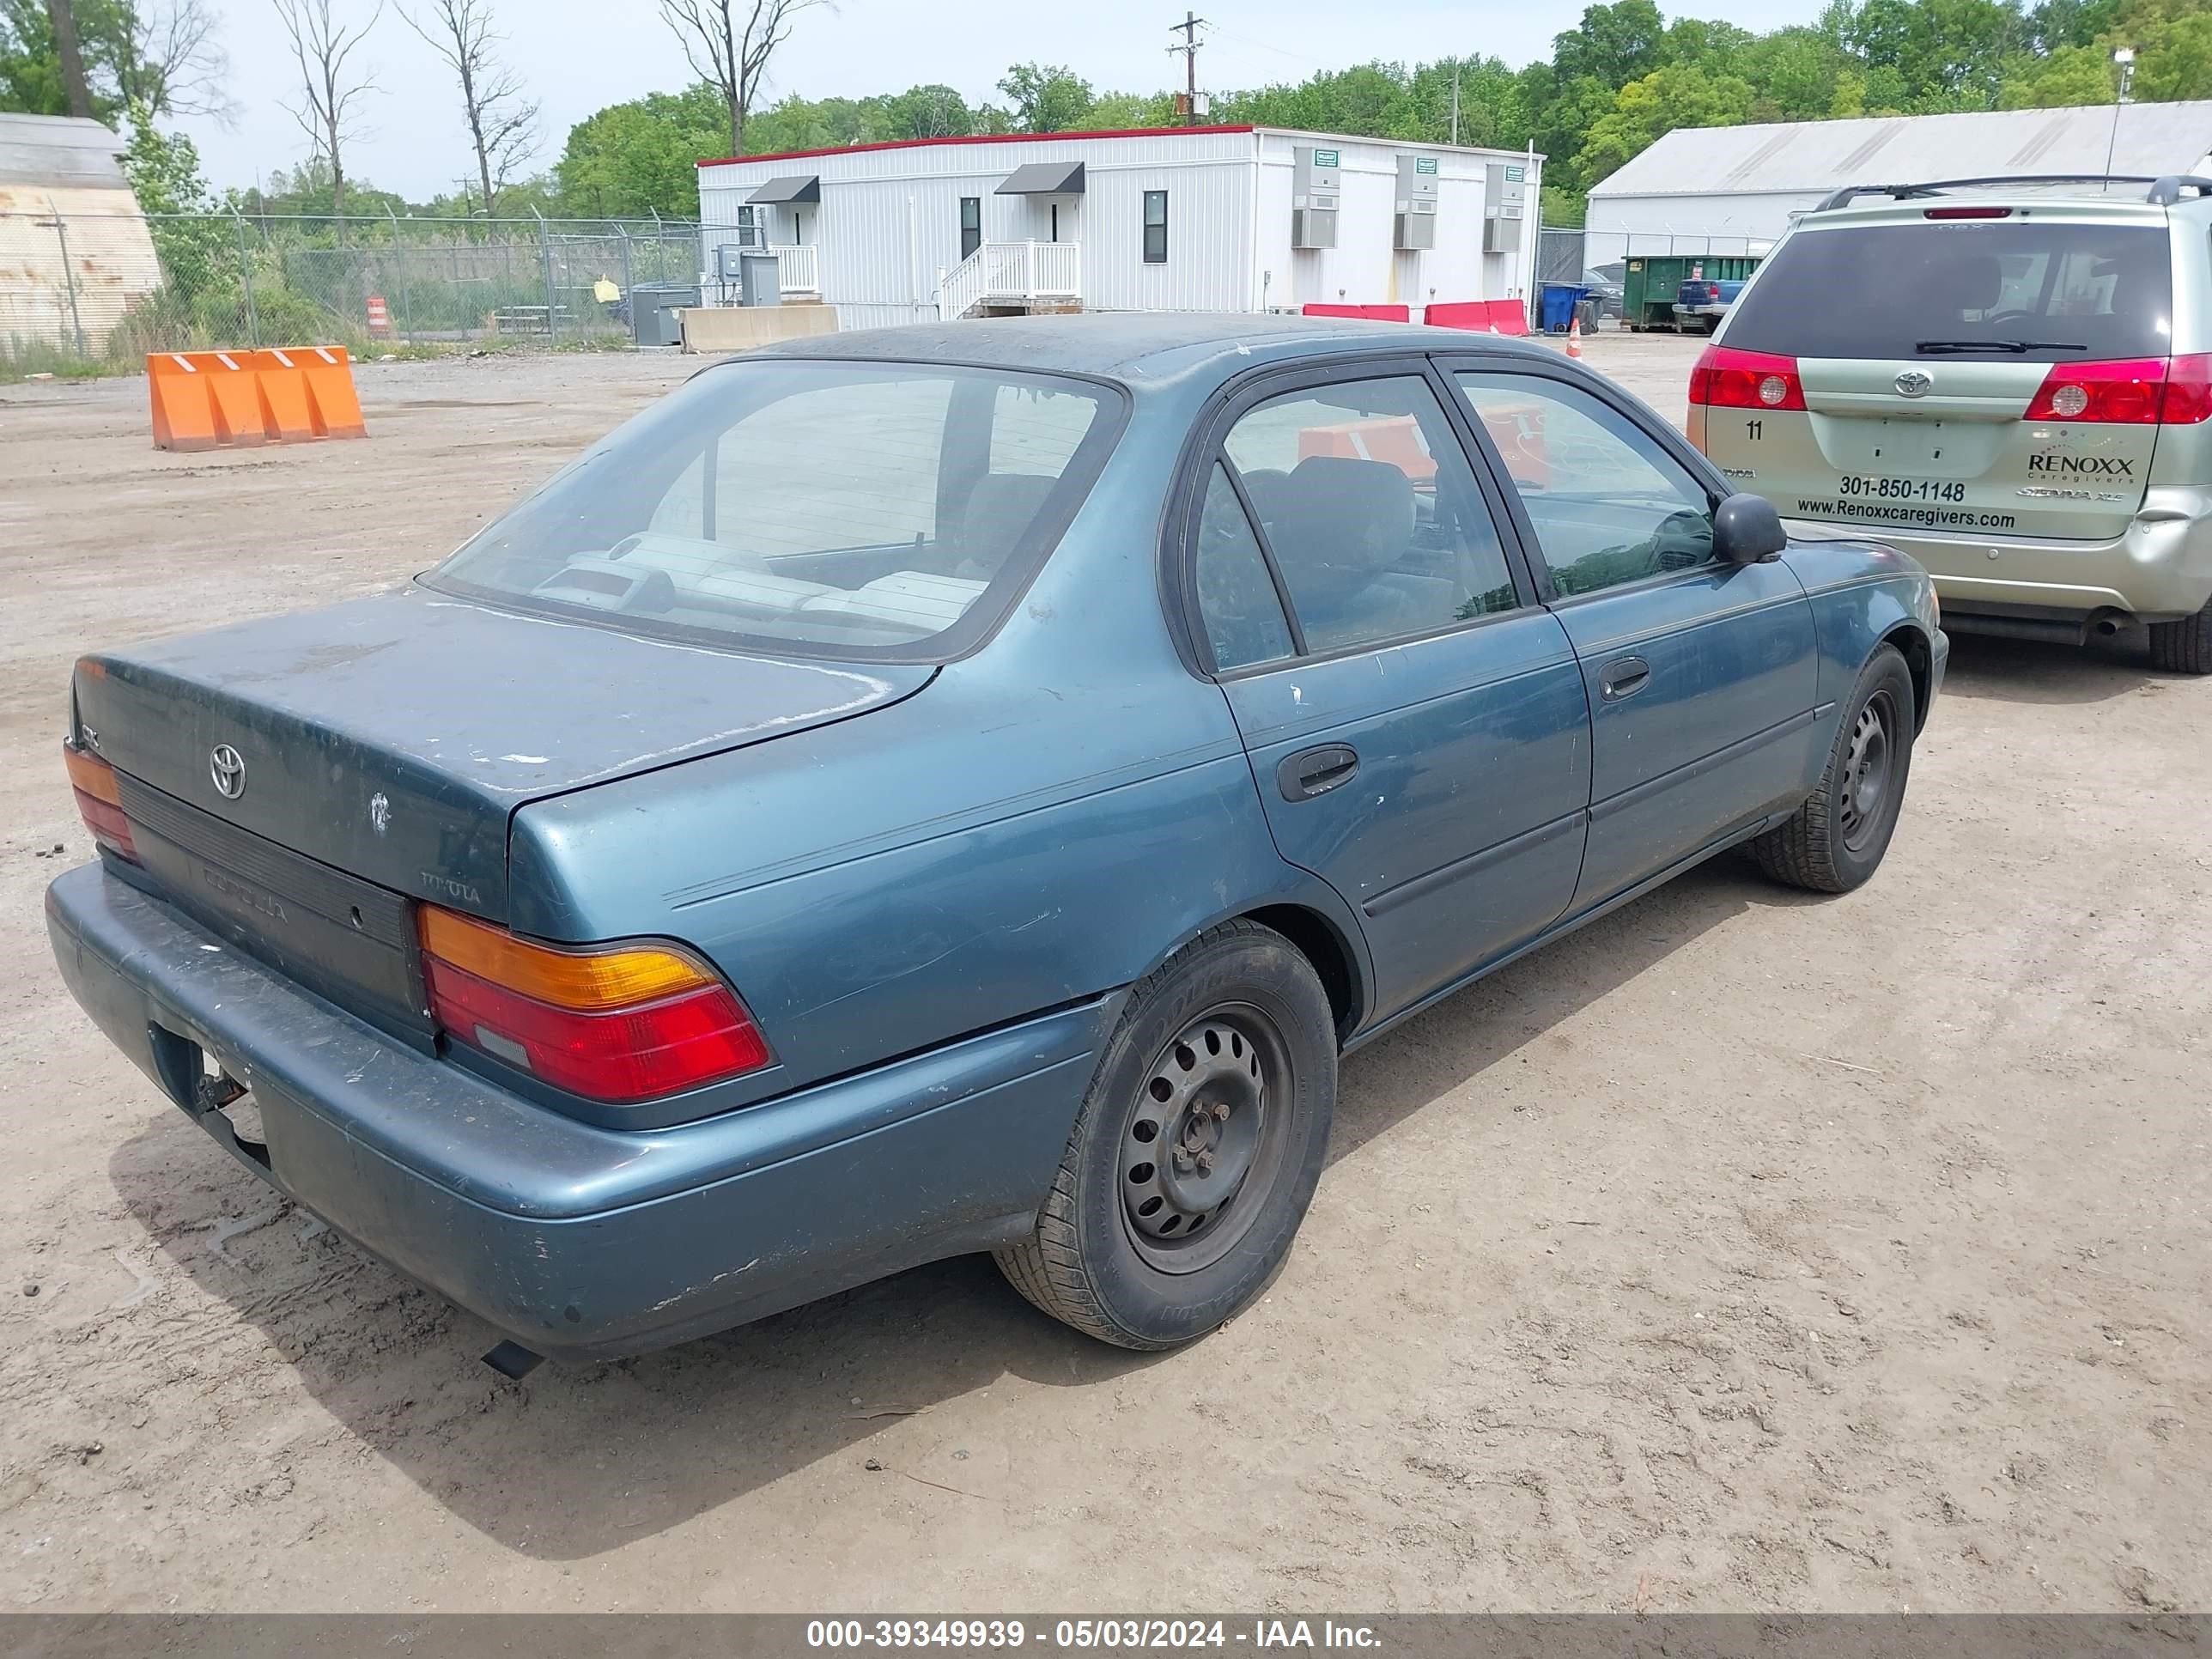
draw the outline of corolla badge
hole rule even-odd
[[[246,763],[237,750],[227,743],[216,745],[210,754],[210,775],[218,794],[227,799],[235,800],[241,797],[246,789]]]
[[[1897,375],[1894,381],[1895,389],[1905,397],[1916,398],[1925,395],[1932,386],[1932,377],[1924,372],[1915,369],[1905,371]]]

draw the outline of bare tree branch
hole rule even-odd
[[[313,158],[327,161],[332,171],[335,211],[343,213],[345,179],[343,157],[343,147],[358,134],[358,100],[376,88],[371,70],[349,70],[348,64],[383,12],[382,0],[359,27],[349,27],[334,15],[334,0],[271,0],[287,33],[301,76],[302,104],[285,106],[311,141]]]
[[[205,0],[110,0],[90,42],[107,65],[124,102],[142,104],[155,115],[206,115],[230,126],[235,121],[239,107],[226,90],[230,63],[218,37],[220,18]]]
[[[402,19],[447,62],[459,79],[486,215],[495,216],[498,193],[533,154],[538,143],[539,102],[525,97],[520,76],[500,59],[495,49],[502,37],[493,31],[492,0],[428,0],[423,17],[402,9]]]
[[[834,0],[659,0],[661,18],[678,37],[693,71],[719,90],[728,112],[732,155],[742,154],[744,123],[755,103],[776,49],[788,38],[799,13],[815,7],[832,5]]]

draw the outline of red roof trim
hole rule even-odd
[[[1224,125],[1200,127],[1146,128],[1056,132],[1039,134],[985,134],[890,141],[696,161],[694,167],[783,161],[873,151],[926,147],[1156,137],[1189,133],[1228,134],[1247,133],[1256,130],[1251,125]]]

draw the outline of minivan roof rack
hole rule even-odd
[[[2116,175],[2099,173],[2059,173],[2007,175],[1885,185],[1856,185],[1842,187],[1822,199],[1812,211],[1823,212],[1846,207],[1859,195],[1886,195],[1899,201],[1934,195],[1949,190],[2014,185],[2125,184],[2148,185],[2144,199],[2153,204],[2171,205],[2178,202],[2185,190],[2193,190],[2201,197],[2212,197],[2212,179],[2189,175]]]

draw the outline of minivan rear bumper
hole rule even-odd
[[[933,1259],[1008,1243],[1025,1235],[1058,1164],[1118,994],[710,1119],[653,1131],[611,1131],[565,1117],[383,1035],[236,951],[161,901],[94,864],[58,878],[46,896],[50,939],[69,988],[104,1032],[192,1119],[255,1174],[347,1237],[535,1352],[560,1358],[601,1358],[641,1352],[729,1327]],[[201,1088],[202,1053],[252,1091],[264,1139],[243,1141]]]
[[[2047,541],[1995,535],[1970,537],[1881,525],[1784,520],[1793,536],[1878,539],[1910,555],[1929,571],[1947,617],[1988,610],[1998,615],[2041,610],[2082,616],[2118,611],[2142,621],[2173,620],[2194,615],[2212,599],[2212,491],[2155,489],[2123,536],[2108,541]]]

